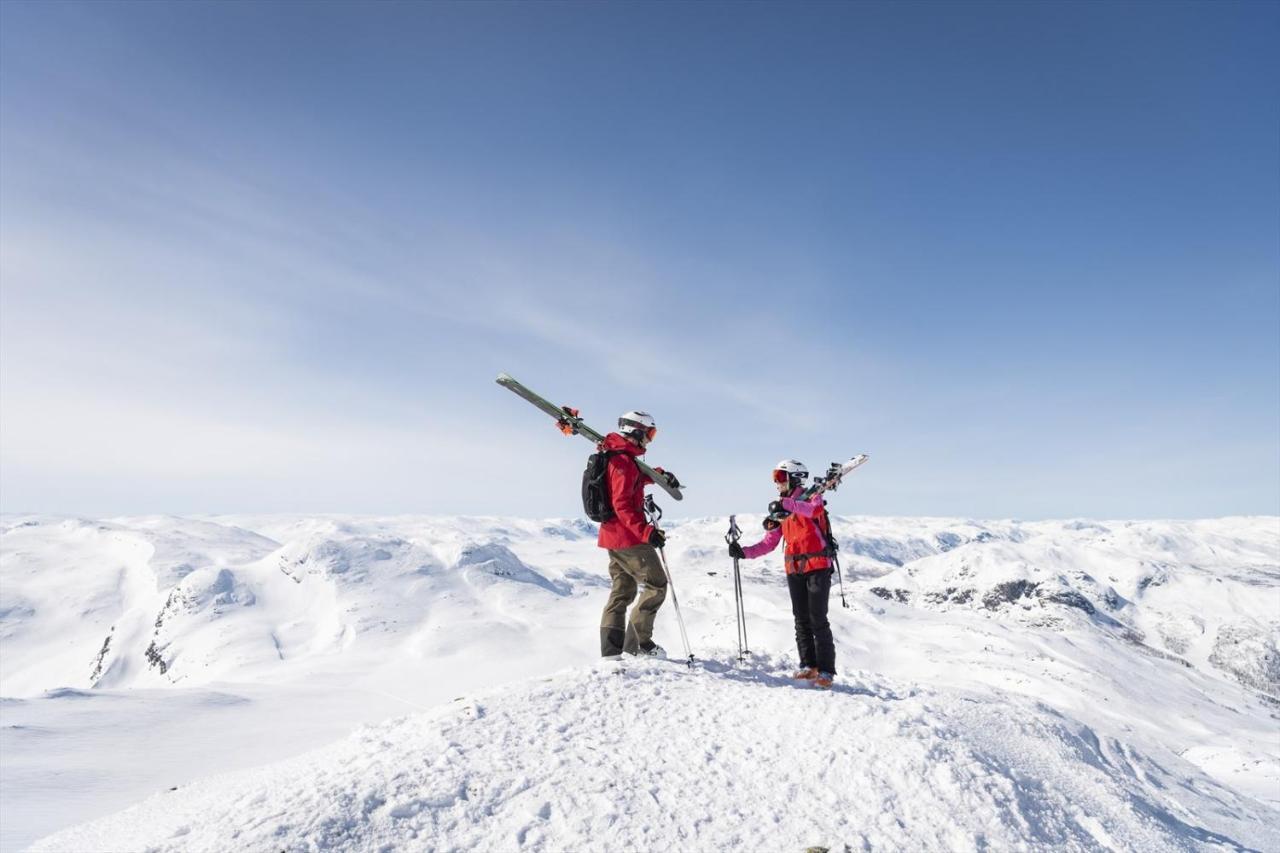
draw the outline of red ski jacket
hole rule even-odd
[[[601,450],[620,451],[609,457],[607,475],[612,506],[615,514],[613,518],[601,524],[598,536],[598,547],[614,550],[627,548],[646,543],[654,527],[646,522],[643,510],[643,489],[653,481],[641,472],[635,462],[636,457],[643,455],[644,449],[615,432],[608,434],[600,445]]]

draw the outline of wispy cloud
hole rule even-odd
[[[1139,482],[1153,453],[1115,435],[1151,431],[1146,447],[1193,446],[1230,472],[1204,472],[1168,488],[1178,506],[1270,507],[1277,499],[1275,298],[1252,282],[1275,277],[1274,229],[1274,51],[1247,28],[1195,6],[1139,47],[1147,63],[1171,73],[1129,76],[1106,50],[1050,109],[1038,82],[1080,65],[1078,52],[1046,44],[1030,70],[1007,66],[1004,37],[1037,16],[984,31],[983,50],[958,49],[906,6],[876,7],[877,24],[913,50],[849,52],[843,6],[795,20],[781,7],[740,24],[733,42],[672,44],[645,14],[603,12],[591,27],[546,28],[537,52],[510,52],[526,35],[468,6],[404,5],[389,19],[338,5],[309,24],[309,42],[277,47],[293,35],[296,10],[239,4],[21,4],[5,11],[0,96],[0,456],[4,504],[55,510],[93,477],[102,503],[163,511],[180,498],[195,508],[212,493],[283,508],[300,493],[356,511],[392,495],[438,511],[506,504],[518,512],[570,511],[581,446],[545,443],[491,383],[498,369],[606,405],[649,405],[673,426],[662,449],[699,466],[687,510],[712,512],[739,499],[777,456],[885,449],[860,483],[892,478],[898,496],[941,494],[957,512],[982,495],[995,508],[1043,491],[1076,514],[1098,500],[1063,447],[1105,447],[1112,482]],[[1177,122],[1215,128],[1215,139],[1188,149],[1182,135],[1093,113],[1098,89],[1134,103],[1177,104]],[[944,66],[977,98],[999,79],[1002,97],[975,100],[973,116],[922,82]],[[387,50],[332,58],[354,16]],[[779,26],[818,50],[778,60],[760,80],[759,55],[775,56]],[[857,89],[869,78],[885,84],[856,110],[831,109],[830,87]],[[1235,49],[1230,64],[1199,52],[1202,17]],[[1055,142],[1091,122],[1117,132],[1084,136],[1065,158]],[[717,31],[715,7],[688,7],[708,33]],[[985,486],[976,455],[1006,479]],[[1224,447],[1261,448],[1253,465]],[[414,489],[445,470],[449,488]],[[1212,409],[1216,423],[1184,415]]]

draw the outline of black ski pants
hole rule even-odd
[[[788,575],[787,579],[795,624],[796,638],[801,668],[815,668],[824,673],[835,674],[835,655],[834,642],[828,618],[828,605],[833,569],[827,569],[812,572]]]

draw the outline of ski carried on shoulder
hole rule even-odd
[[[824,475],[804,492],[803,499],[808,500],[825,492],[837,490],[844,477],[869,460],[869,454],[862,453],[843,463],[832,463]]]
[[[843,463],[832,463],[824,474],[801,494],[800,499],[804,501],[808,501],[827,492],[837,490],[844,477],[869,460],[869,454],[862,453]],[[770,529],[789,516],[790,512],[780,511],[772,513],[765,518],[765,529]]]
[[[567,406],[557,406],[534,392],[506,373],[502,373],[497,376],[496,382],[519,396],[556,420],[559,428],[566,435],[582,435],[594,444],[598,444],[604,440],[604,435],[588,426],[581,417],[578,409]],[[684,499],[681,490],[670,485],[667,479],[643,461],[636,458],[636,463],[641,472],[677,501]]]

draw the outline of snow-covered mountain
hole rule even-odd
[[[615,672],[595,656],[608,574],[589,522],[485,518],[141,518],[101,520],[6,517],[0,527],[0,803],[4,850],[158,793],[135,808],[44,840],[43,849],[272,849],[341,843],[358,849],[645,848],[729,849],[1054,847],[1148,849],[1229,846],[1280,851],[1280,520],[1272,517],[1185,522],[981,522],[945,519],[836,518],[849,609],[832,593],[841,688],[829,694],[795,687],[781,676],[795,660],[788,600],[778,556],[742,563],[752,660],[737,664],[730,561],[724,556],[724,518],[672,522],[667,551],[698,668],[652,662]],[[658,620],[658,639],[676,658],[682,654],[670,599]],[[365,723],[351,738],[299,757]]]

